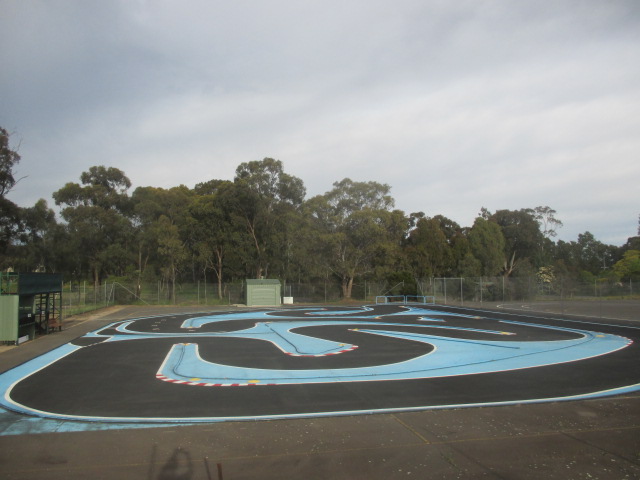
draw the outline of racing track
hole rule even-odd
[[[640,390],[638,337],[640,330],[633,322],[611,321],[584,318],[569,320],[543,314],[534,315],[433,306],[378,305],[366,307],[303,307],[247,310],[151,317],[115,322],[0,375],[3,408],[25,414],[63,420],[148,423],[195,422],[333,415],[578,399]]]

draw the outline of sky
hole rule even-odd
[[[429,216],[442,215],[470,227],[483,206],[490,211],[550,206],[564,225],[556,238],[571,242],[587,230],[603,243],[619,245],[638,233],[640,158],[640,3],[636,0],[563,0],[552,2],[533,0],[233,0],[0,0],[0,125],[11,133],[11,145],[22,157],[14,172],[21,179],[7,197],[24,208],[43,198],[54,208],[52,194],[69,182],[80,182],[80,174],[97,164],[122,169],[135,187],[191,187],[211,179],[232,179],[239,164],[268,157],[282,160],[285,172],[303,179],[308,198],[330,191],[334,183],[345,178],[389,184],[397,207],[407,213],[422,211]]]

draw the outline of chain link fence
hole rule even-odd
[[[535,277],[517,277],[513,278],[495,277],[470,278],[429,278],[410,284],[403,282],[393,285],[383,282],[362,281],[353,285],[351,299],[355,302],[374,303],[377,295],[417,295],[434,296],[437,304],[465,306],[495,306],[507,304],[526,304],[531,305],[556,302],[598,301],[603,304],[615,300],[640,299],[640,282],[615,282],[595,280],[592,284],[565,279],[559,279],[552,282],[541,282]],[[245,304],[245,287],[244,282],[222,284],[221,296],[218,295],[218,285],[206,282],[186,283],[177,285],[173,288],[162,282],[141,284],[131,284],[107,281],[98,286],[85,282],[66,282],[63,286],[62,305],[65,316],[71,315],[114,305],[188,305],[219,306]],[[327,280],[313,283],[284,283],[281,287],[282,297],[290,297],[295,304],[309,304],[335,303],[343,300],[341,285]]]
[[[541,282],[535,277],[517,277],[513,278],[497,277],[482,277],[480,278],[435,278],[421,282],[421,289],[427,294],[436,296],[438,303],[447,304],[482,303],[486,302],[491,303],[554,301],[625,299],[640,298],[640,282],[617,282],[596,280],[592,283],[580,282],[568,279],[559,279],[552,282]]]

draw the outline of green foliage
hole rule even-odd
[[[0,127],[0,198],[4,198],[15,185],[17,181],[14,176],[14,170],[21,158],[17,151],[11,149],[9,144],[10,140],[10,136],[6,129]]]
[[[498,275],[504,266],[505,258],[505,240],[500,226],[496,223],[485,219],[478,216],[468,234],[468,239],[472,255],[480,262],[482,276],[493,276]]]
[[[279,260],[279,253],[290,249],[292,230],[291,218],[295,216],[301,207],[306,191],[301,179],[284,173],[282,162],[268,157],[260,161],[254,161],[241,164],[236,170],[234,195],[229,204],[236,223],[243,223],[251,250],[252,261],[251,266],[256,278],[268,276],[273,265],[282,275],[287,267]]]
[[[395,209],[390,186],[373,181],[359,182],[346,178],[334,183],[332,190],[305,200],[306,190],[302,180],[285,172],[282,161],[271,158],[243,163],[237,167],[233,181],[210,179],[189,188],[183,185],[171,188],[139,187],[130,195],[131,182],[119,168],[95,166],[80,174],[80,183],[69,182],[53,194],[56,205],[61,206],[61,224],[43,199],[30,208],[20,208],[4,197],[17,182],[14,170],[21,157],[9,147],[9,134],[0,127],[0,267],[27,270],[58,271],[75,280],[92,279],[96,286],[107,277],[125,279],[137,295],[146,281],[156,282],[168,301],[174,301],[181,282],[195,283],[203,277],[218,284],[217,297],[224,298],[223,283],[261,276],[278,278],[289,284],[321,280],[341,289],[343,298],[351,298],[353,286],[369,282],[403,285],[401,294],[415,294],[416,282],[431,277],[457,277],[538,275],[541,283],[549,285],[548,278],[579,279],[595,282],[609,274],[621,280],[638,279],[639,237],[633,237],[621,248],[603,244],[587,231],[571,242],[553,240],[562,224],[551,207],[490,212],[484,207],[472,227],[463,227],[442,215],[428,216],[421,212],[409,214]]]
[[[122,171],[114,168],[92,167],[88,172],[83,172],[81,176],[82,185],[68,182],[64,187],[52,194],[57,205],[63,205],[62,216],[67,222],[67,227],[70,239],[76,251],[80,253],[81,268],[88,268],[96,285],[100,279],[115,269],[123,269],[125,261],[121,259],[123,252],[130,252],[129,245],[134,232],[128,215],[131,211],[131,204],[126,191],[132,184]],[[110,252],[118,259],[114,261]]]
[[[640,280],[640,250],[629,250],[624,253],[623,258],[613,265],[613,271],[620,280],[630,280],[635,281]]]
[[[415,278],[423,278],[444,276],[451,268],[453,264],[453,253],[449,244],[445,233],[442,228],[442,225],[439,218],[422,218],[417,221],[416,226],[410,233],[407,239],[406,253],[415,276]]]
[[[334,189],[324,194],[310,199],[304,207],[309,219],[309,227],[315,232],[311,246],[316,252],[316,261],[338,278],[340,282],[344,298],[350,298],[355,279],[373,273],[378,265],[387,261],[394,252],[390,245],[399,245],[407,225],[402,212],[389,210],[393,207],[393,199],[388,195],[390,186],[372,182],[354,182],[348,178],[334,184]],[[398,228],[405,223],[405,229]]]
[[[540,262],[540,258],[544,238],[537,220],[535,211],[531,209],[521,209],[516,211],[506,210],[498,210],[489,219],[500,226],[504,239],[504,251],[503,274],[508,277],[518,268],[519,264],[526,260],[534,266]]]
[[[15,151],[10,148],[9,142],[10,138],[9,133],[5,129],[0,127],[0,253],[4,253],[21,230],[20,215],[20,208],[13,202],[4,197],[7,195],[17,182],[14,175],[14,170],[20,160],[20,155]],[[3,265],[4,268],[9,265]]]
[[[540,225],[542,229],[541,232],[543,236],[547,238],[556,236],[557,234],[556,229],[562,227],[563,223],[559,220],[555,218],[557,212],[553,209],[547,206],[538,206],[533,209],[533,215],[535,219]]]
[[[389,274],[386,279],[387,283],[391,288],[391,290],[384,293],[387,295],[417,295],[417,282],[411,271],[397,271]]]

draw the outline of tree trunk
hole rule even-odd
[[[177,274],[176,269],[174,265],[172,265],[170,274],[171,278],[171,287],[172,289],[171,294],[172,298],[172,302],[175,306],[176,302],[176,280]]]
[[[99,274],[98,267],[95,265],[93,265],[92,268],[93,280],[94,286],[94,290],[97,289],[97,288],[99,284]]]
[[[222,297],[222,273],[223,259],[222,252],[219,250],[216,251],[217,266],[215,270],[216,270],[218,289],[218,297],[221,301]]]
[[[352,276],[343,276],[342,281],[342,288],[343,298],[347,299],[351,299],[352,294],[353,280],[354,280]]]
[[[515,250],[512,255],[510,261],[509,259],[505,259],[504,266],[504,277],[508,278],[511,275],[515,268],[516,263],[515,260],[515,254],[516,256]]]

